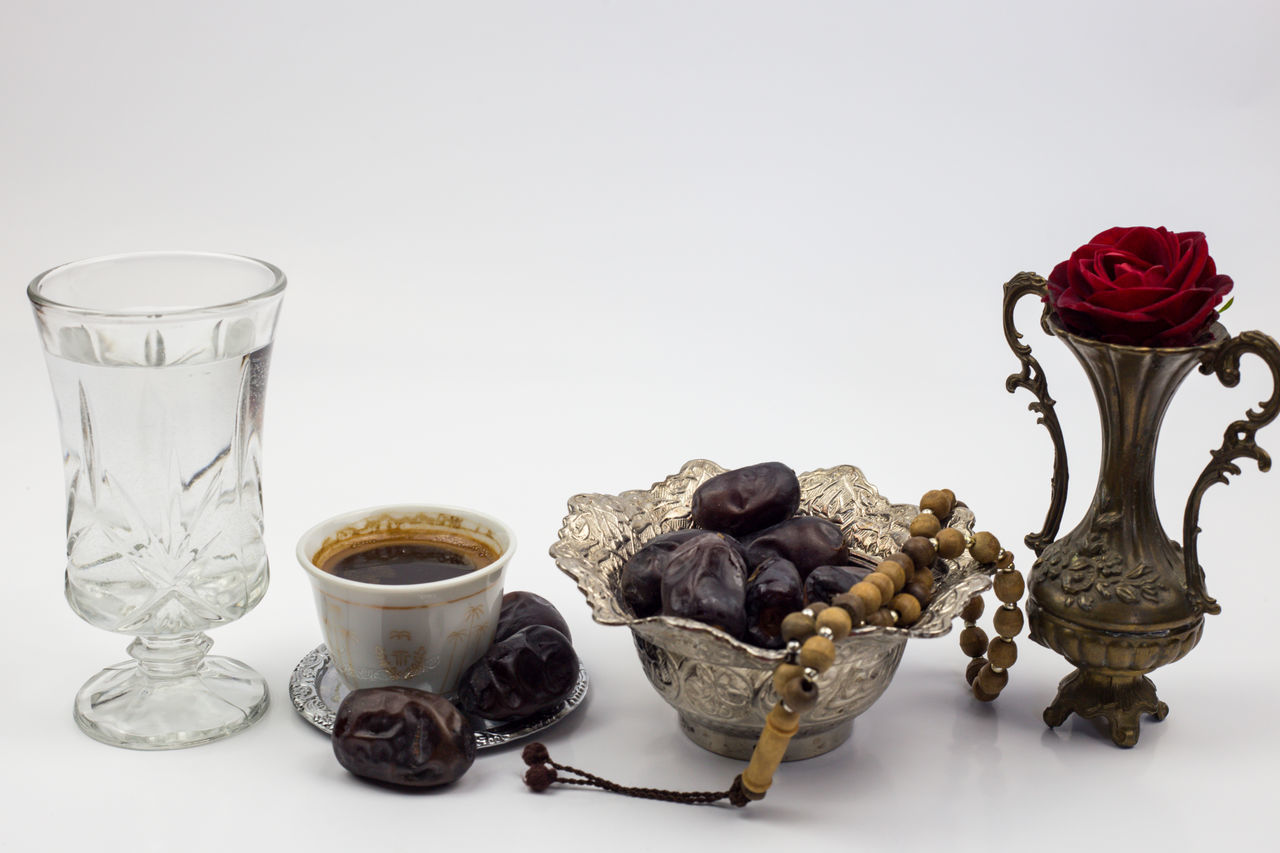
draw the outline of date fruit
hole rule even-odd
[[[785,616],[802,608],[804,604],[802,582],[799,573],[791,562],[779,557],[772,557],[759,566],[748,581],[745,594],[746,640],[757,646],[773,649],[782,648],[784,644],[781,635],[781,623]]]
[[[721,629],[735,638],[742,638],[745,626],[745,588],[746,566],[738,544],[719,534],[689,539],[671,554],[661,582],[662,614],[693,619]]]
[[[343,767],[357,776],[395,785],[418,787],[432,787],[456,781],[469,769],[476,756],[476,743],[472,724],[456,707],[439,695],[407,687],[388,686],[355,690],[347,695],[338,708],[332,734],[332,744],[336,758]]]
[[[678,547],[691,539],[703,536],[715,536],[709,530],[687,529],[659,535],[647,543],[625,563],[620,574],[620,591],[622,599],[636,617],[644,618],[658,613],[662,610],[661,591],[661,580],[671,555]]]
[[[803,579],[818,566],[843,564],[846,560],[849,552],[840,527],[827,519],[810,516],[800,516],[783,521],[753,536],[745,543],[748,562],[751,566],[757,566],[770,557],[782,557],[793,563]]]
[[[545,625],[560,631],[568,640],[572,639],[570,630],[562,615],[554,605],[543,597],[528,591],[512,591],[503,596],[500,612],[494,637],[494,642],[503,640],[524,628],[534,625]]]
[[[835,596],[848,591],[854,584],[871,574],[872,569],[866,567],[846,565],[847,566],[822,566],[815,569],[804,579],[804,604],[819,602],[829,604]]]
[[[579,670],[578,658],[568,638],[558,630],[544,625],[534,625],[522,629],[491,646],[484,656],[464,673],[458,687],[458,704],[469,713],[491,720],[500,721],[530,715],[554,706],[569,694],[577,681]]]
[[[706,480],[693,494],[691,509],[695,526],[736,536],[744,536],[766,528],[792,516],[799,506],[800,486],[795,471],[779,462],[768,462],[729,471]]]

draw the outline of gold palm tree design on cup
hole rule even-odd
[[[449,634],[448,638],[450,647],[449,658],[446,669],[446,680],[453,680],[455,664],[461,670],[461,662],[473,657],[469,652],[479,645],[483,644],[489,625],[486,615],[487,609],[483,603],[475,603],[467,606],[464,616],[465,625]],[[460,670],[457,675],[461,675]]]
[[[454,666],[459,657],[459,644],[463,643],[466,639],[469,631],[465,627],[454,630],[447,637],[450,646],[449,657],[446,667],[446,681],[453,681],[453,676]]]
[[[375,647],[375,651],[384,672],[395,679],[404,680],[414,678],[427,669],[427,654],[424,646],[420,645],[417,649],[411,650],[402,648],[392,650],[389,655],[382,646]],[[409,630],[398,629],[388,632],[388,639],[393,641],[412,642],[412,634]]]
[[[482,604],[475,604],[468,607],[466,615],[466,621],[471,624],[471,632],[474,637],[480,638],[488,628],[489,624],[488,620],[480,621],[476,624],[478,620],[482,620],[486,614],[486,607]]]
[[[382,670],[396,680],[408,680],[421,674],[426,668],[426,662],[427,656],[425,647],[421,646],[412,651],[401,649],[393,650],[389,658],[382,645],[375,648]]]

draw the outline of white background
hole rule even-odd
[[[1000,333],[1001,283],[1024,268],[1045,273],[1096,232],[1119,223],[1206,231],[1219,268],[1237,281],[1227,327],[1280,333],[1275,258],[1280,222],[1280,12],[1272,2],[636,3],[6,2],[0,13],[0,344],[6,411],[0,428],[6,694],[0,706],[0,846],[154,850],[454,848],[633,850],[727,843],[750,849],[1012,849],[1258,847],[1273,818],[1277,761],[1274,562],[1280,475],[1254,469],[1207,494],[1199,550],[1222,610],[1188,658],[1154,675],[1170,719],[1144,725],[1137,749],[1120,751],[1083,721],[1050,732],[1039,718],[1069,666],[1025,640],[1009,688],[993,708],[968,699],[954,637],[911,643],[895,681],[837,752],[783,768],[768,799],[743,811],[666,805],[571,789],[527,793],[517,748],[484,755],[454,788],[421,796],[393,794],[350,777],[288,703],[288,674],[319,638],[306,581],[291,557],[296,536],[318,519],[355,507],[404,500],[470,504],[510,520],[522,542],[508,585],[545,594],[565,611],[594,684],[586,707],[544,737],[554,757],[629,784],[698,789],[723,788],[743,766],[690,745],[641,673],[625,629],[595,626],[578,591],[547,557],[570,494],[646,487],[697,456],[733,466],[780,458],[799,470],[853,462],[893,501],[914,501],[928,488],[951,486],[1029,567],[1023,535],[1040,527],[1049,498],[1050,441],[1003,379],[1018,368]],[[75,729],[70,700],[90,673],[123,658],[127,641],[77,621],[61,596],[63,498],[53,402],[23,287],[41,269],[89,255],[156,248],[226,250],[273,260],[290,276],[268,394],[265,490],[272,589],[255,613],[213,634],[216,651],[251,662],[270,680],[274,706],[257,726],[215,746],[140,754],[99,745]],[[1166,526],[1179,539],[1184,498],[1228,422],[1271,392],[1267,372],[1252,359],[1237,390],[1194,373],[1165,420],[1157,485]],[[1078,365],[1038,328],[1030,299],[1017,316],[1044,365],[1067,432],[1074,481],[1064,530],[1088,504],[1097,463],[1097,412]],[[1280,452],[1280,426],[1260,441]]]

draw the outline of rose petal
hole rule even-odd
[[[1055,310],[1062,325],[1067,331],[1086,337],[1094,338],[1098,336],[1098,330],[1096,325],[1089,314],[1059,305]]]
[[[1143,281],[1142,287],[1174,289],[1177,290],[1177,281],[1170,278],[1168,269],[1163,265],[1156,265],[1151,267],[1143,273],[1142,277]]]
[[[1100,339],[1120,343],[1139,344],[1167,330],[1170,325],[1167,321],[1138,312],[1117,312],[1087,303],[1079,303],[1073,311],[1081,327],[1091,327]]]
[[[1054,267],[1047,279],[1047,283],[1048,287],[1051,291],[1056,290],[1061,291],[1066,289],[1068,285],[1068,267],[1071,261],[1062,261]]]
[[[1216,275],[1202,283],[1201,286],[1208,289],[1212,289],[1220,300],[1232,291],[1234,282],[1231,277],[1224,275]]]
[[[1082,310],[1088,310],[1087,306],[1088,304],[1075,293],[1070,291],[1065,291],[1055,306],[1056,310],[1060,313],[1067,311]]]
[[[1188,346],[1194,344],[1197,340],[1217,318],[1216,303],[1205,303],[1199,311],[1184,322],[1173,327],[1157,335],[1154,341],[1155,345],[1164,346]]]
[[[1170,264],[1177,256],[1177,239],[1164,228],[1155,229],[1143,227],[1131,228],[1116,241],[1116,249],[1140,258],[1149,263],[1161,263]]]
[[[1127,274],[1134,273],[1140,274],[1151,266],[1147,261],[1140,257],[1125,253],[1113,252],[1108,252],[1096,256],[1094,268],[1096,272],[1110,280],[1115,281]]]
[[[1171,293],[1165,298],[1151,303],[1143,309],[1145,314],[1165,320],[1171,326],[1176,326],[1186,321],[1186,319],[1199,313],[1203,305],[1207,304],[1212,308],[1216,303],[1213,291],[1204,289],[1188,289]]]
[[[1116,310],[1089,302],[1081,302],[1071,307],[1076,310],[1087,313],[1097,322],[1108,326],[1118,322],[1155,322],[1162,330],[1172,325],[1162,318],[1151,316],[1141,309],[1124,311]]]
[[[1137,287],[1133,288],[1112,290],[1104,293],[1096,293],[1088,300],[1091,304],[1118,312],[1135,311],[1159,302],[1171,295],[1174,292],[1162,287]]]
[[[1107,268],[1091,261],[1081,264],[1075,271],[1076,275],[1072,280],[1072,285],[1086,295],[1102,291],[1108,291],[1124,286],[1116,280],[1126,274],[1122,272],[1118,273],[1113,269]]]
[[[1106,275],[1096,273],[1091,264],[1082,264],[1069,270],[1069,289],[1079,293],[1083,296],[1087,296],[1100,289],[1107,290],[1114,286]]]
[[[1179,287],[1196,286],[1206,271],[1206,265],[1212,263],[1207,251],[1207,245],[1203,239],[1203,235],[1194,232],[1190,235],[1184,234],[1178,235],[1182,242],[1180,246],[1181,256],[1169,272],[1169,281]],[[1189,239],[1191,237],[1199,237],[1199,240]]]
[[[1147,285],[1143,272],[1132,270],[1118,271],[1112,284],[1112,289],[1120,290],[1141,288]]]

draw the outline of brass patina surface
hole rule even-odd
[[[1196,550],[1199,510],[1206,488],[1241,472],[1235,460],[1250,457],[1266,472],[1271,459],[1254,441],[1256,431],[1280,415],[1280,346],[1259,331],[1232,336],[1216,323],[1203,342],[1190,347],[1162,348],[1111,344],[1074,335],[1063,328],[1046,303],[1040,326],[1065,344],[1084,367],[1098,403],[1102,430],[1102,463],[1093,499],[1081,522],[1070,532],[1056,539],[1066,498],[1068,477],[1065,443],[1042,370],[1013,324],[1013,309],[1022,296],[1047,294],[1043,278],[1023,272],[1005,284],[1004,323],[1006,338],[1023,368],[1006,380],[1007,389],[1027,388],[1037,397],[1029,407],[1049,432],[1055,449],[1050,505],[1043,530],[1025,538],[1037,555],[1029,576],[1028,614],[1031,638],[1064,656],[1078,668],[1060,683],[1057,697],[1044,713],[1045,723],[1056,728],[1072,713],[1107,721],[1112,741],[1127,748],[1137,743],[1142,713],[1162,721],[1169,711],[1146,674],[1189,653],[1201,636],[1205,613],[1219,613],[1220,607],[1207,593]],[[1194,485],[1184,513],[1184,548],[1168,538],[1157,514],[1154,475],[1156,447],[1163,418],[1178,387],[1196,367],[1230,387],[1238,384],[1240,358],[1246,353],[1256,354],[1270,367],[1274,381],[1271,398],[1228,427],[1223,442]]]

